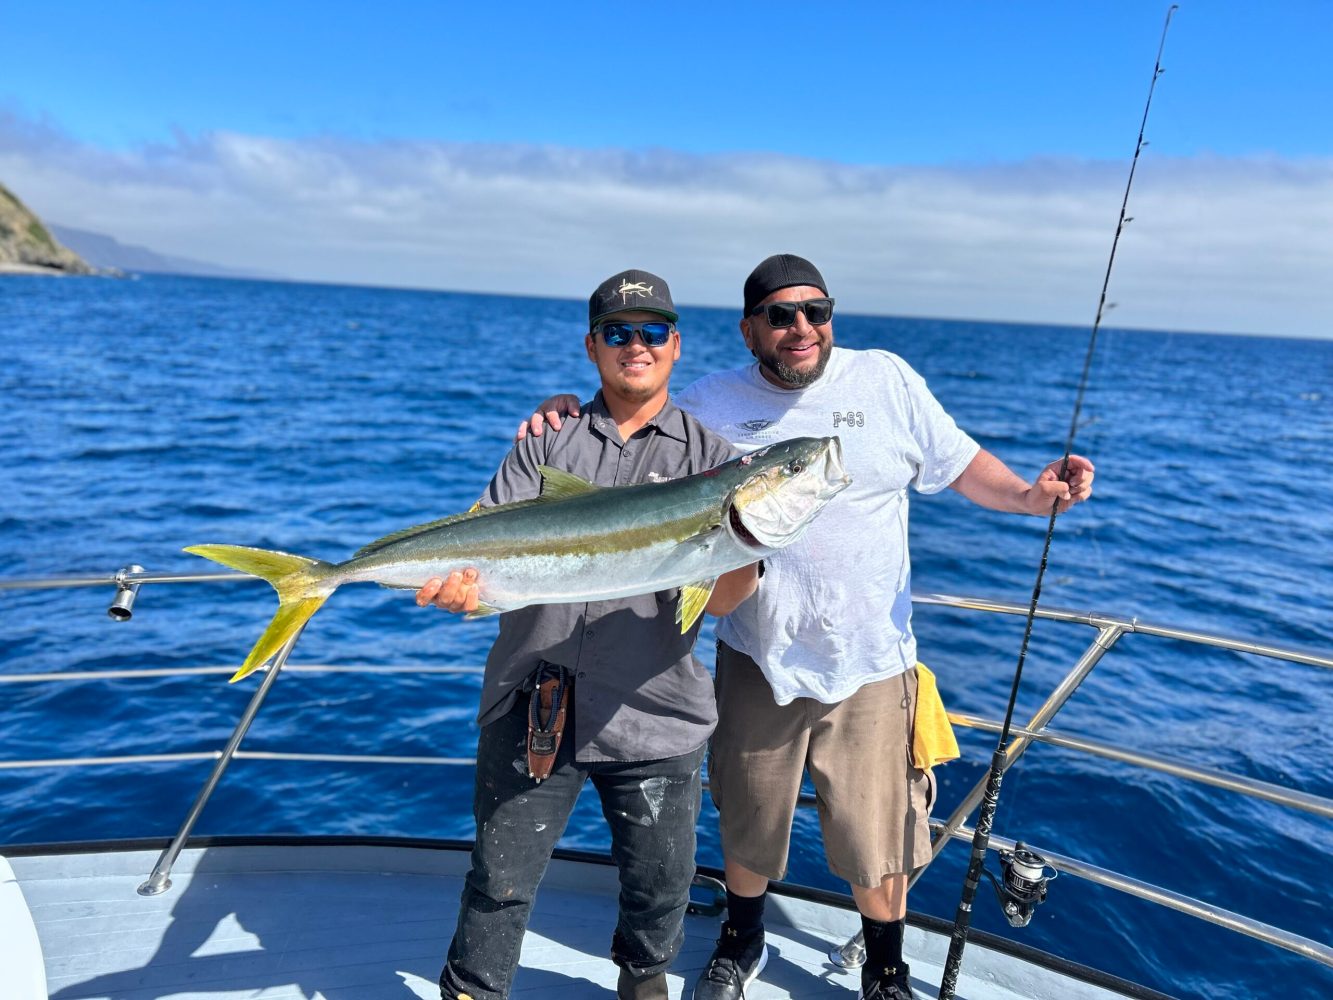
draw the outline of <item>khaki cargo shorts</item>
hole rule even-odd
[[[934,797],[933,777],[911,765],[911,729],[917,686],[916,670],[865,686],[839,704],[827,705],[806,697],[778,707],[766,678],[751,658],[719,642],[716,675],[719,722],[711,743],[709,765],[710,794],[719,811],[724,857],[770,879],[783,879],[787,870],[790,836],[803,773],[808,770],[816,791],[817,807],[830,871],[844,880],[866,887],[877,887],[886,875],[911,871],[930,860],[929,810]]]

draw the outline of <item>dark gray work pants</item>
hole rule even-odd
[[[511,712],[482,729],[478,745],[474,810],[478,832],[460,905],[458,924],[440,980],[442,998],[454,1000],[461,992],[476,1000],[503,1000],[508,996],[537,888],[585,781],[591,780],[599,795],[611,835],[611,853],[620,876],[619,919],[612,941],[612,959],[637,978],[666,970],[684,940],[682,923],[695,866],[695,830],[701,799],[700,769],[706,747],[682,756],[653,761],[581,763],[574,760],[571,716],[550,777],[538,785],[526,775],[527,699],[523,697]]]

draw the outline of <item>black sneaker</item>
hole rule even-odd
[[[693,1000],[742,1000],[746,995],[746,988],[755,980],[766,964],[767,952],[762,929],[743,936],[739,935],[728,922],[724,922],[718,942],[706,968],[695,985],[692,995]]]
[[[885,968],[877,975],[863,967],[860,1000],[916,1000],[910,984],[910,969],[905,964],[897,968]]]

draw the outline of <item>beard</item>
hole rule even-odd
[[[766,368],[784,384],[794,388],[803,388],[818,380],[825,371],[831,355],[832,343],[831,339],[819,341],[819,357],[812,366],[804,370],[796,369],[781,360],[776,351],[771,352],[758,349],[753,350],[754,355],[762,366]]]

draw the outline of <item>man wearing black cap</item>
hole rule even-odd
[[[763,260],[745,281],[741,333],[757,363],[700,379],[677,396],[676,403],[746,452],[792,436],[838,434],[852,482],[800,541],[765,560],[765,576],[755,595],[720,622],[716,685],[719,719],[709,763],[710,790],[719,810],[729,909],[717,947],[693,993],[694,1000],[739,1000],[765,965],[763,914],[768,882],[785,875],[792,820],[804,772],[816,788],[826,856],[832,872],[849,882],[863,922],[867,956],[860,991],[865,1000],[908,1000],[913,994],[902,948],[908,874],[931,858],[928,818],[933,792],[929,763],[911,747],[919,678],[911,622],[910,560],[907,547],[908,487],[930,494],[951,486],[981,507],[1048,517],[1058,499],[1061,511],[1091,495],[1092,463],[1071,455],[1066,482],[1053,462],[1029,485],[957,427],[910,365],[885,350],[854,351],[833,346],[833,299],[818,268],[801,257],[782,253]],[[555,398],[541,408],[560,410]]]
[[[509,996],[535,891],[584,784],[591,779],[601,798],[620,875],[620,915],[611,946],[621,1000],[667,1000],[666,969],[683,943],[682,923],[692,878],[704,748],[717,720],[711,678],[692,653],[698,625],[681,635],[673,595],[650,594],[613,601],[535,606],[501,615],[498,638],[487,659],[480,702],[475,800],[476,839],[453,940],[440,981],[442,1000],[501,1000]],[[732,458],[732,446],[673,405],[667,392],[670,373],[681,352],[676,311],[666,282],[647,271],[630,270],[604,281],[590,298],[586,353],[598,369],[602,389],[558,432],[518,442],[478,503],[485,507],[533,498],[541,492],[540,465],[562,469],[603,487],[670,479],[705,471]],[[475,569],[423,586],[417,601],[461,612],[478,606]],[[706,611],[725,614],[753,591],[758,573],[749,566],[720,577]],[[550,754],[549,722],[563,714],[563,730]]]
[[[951,487],[987,508],[1047,517],[1058,498],[1063,509],[1091,494],[1092,463],[1071,456],[1068,482],[1060,482],[1055,461],[1029,485],[959,429],[904,360],[884,350],[854,351],[833,347],[833,300],[817,267],[803,258],[784,253],[762,261],[745,282],[741,332],[757,364],[703,379],[681,393],[677,403],[744,450],[796,435],[838,433],[853,483],[799,543],[768,560],[759,592],[718,625],[717,691],[720,720],[710,759],[710,787],[720,813],[730,909],[717,950],[695,989],[694,1000],[739,999],[764,962],[762,916],[768,881],[785,875],[792,818],[803,772],[809,773],[816,789],[829,869],[849,882],[863,922],[867,954],[860,995],[869,1000],[904,1000],[913,996],[902,948],[908,874],[931,859],[928,817],[934,788],[926,761],[914,760],[912,737],[918,685],[907,542],[908,486],[927,494]]]

